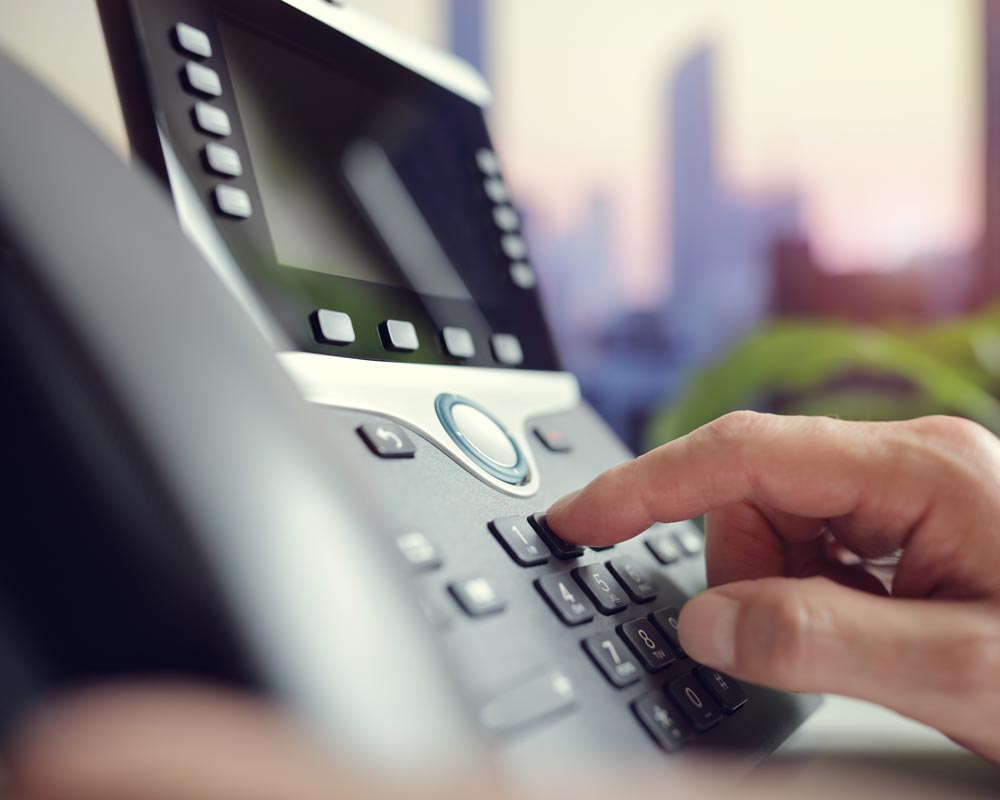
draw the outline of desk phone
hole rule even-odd
[[[669,768],[692,753],[720,748],[754,761],[769,753],[803,721],[816,700],[746,685],[696,663],[685,654],[676,633],[679,608],[704,585],[703,536],[694,523],[658,524],[633,540],[608,548],[577,547],[562,540],[546,525],[544,510],[558,498],[632,455],[581,397],[577,379],[561,370],[538,291],[535,266],[483,114],[491,93],[477,72],[451,56],[415,44],[348,7],[319,0],[105,0],[99,4],[134,154],[170,192],[176,217],[199,253],[162,235],[144,240],[148,258],[130,260],[149,291],[167,278],[191,282],[188,301],[171,310],[169,289],[131,320],[131,334],[176,351],[153,372],[150,358],[134,363],[169,388],[173,406],[157,406],[167,417],[195,402],[176,381],[183,367],[234,403],[175,459],[208,453],[225,428],[240,459],[220,450],[224,471],[190,467],[231,492],[225,496],[188,486],[206,507],[229,504],[204,524],[225,527],[234,513],[247,528],[239,542],[208,533],[208,578],[256,653],[254,679],[321,708],[332,694],[359,713],[340,716],[328,727],[346,738],[348,719],[374,737],[420,722],[428,739],[446,714],[463,717],[469,734],[517,770],[536,771],[549,759],[632,758]],[[230,376],[243,362],[218,350],[227,326],[245,326],[281,370],[266,379],[293,385],[296,404],[250,388]],[[366,719],[360,704],[382,695],[411,709],[395,718]],[[335,499],[340,522],[296,538]],[[309,468],[287,467],[283,451],[291,440],[310,453]],[[426,678],[427,692],[400,692],[420,675]],[[306,418],[314,434],[295,432]],[[123,266],[115,281],[134,280]]]

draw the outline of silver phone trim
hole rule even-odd
[[[531,497],[540,489],[541,481],[529,428],[529,419],[572,410],[582,401],[576,376],[563,372],[521,371],[503,369],[381,362],[315,354],[294,351],[279,353],[279,359],[307,400],[315,403],[373,413],[386,417],[417,431],[469,472],[498,491],[517,497]],[[514,486],[488,474],[461,449],[442,424],[435,409],[435,400],[442,393],[461,395],[482,406],[505,427],[523,453],[528,465],[528,480],[522,485]]]
[[[347,35],[371,49],[479,106],[487,106],[492,100],[492,93],[486,81],[478,71],[465,61],[445,51],[438,50],[398,31],[377,19],[347,6],[332,4],[323,0],[281,0],[286,4]]]

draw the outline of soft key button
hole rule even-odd
[[[190,55],[203,58],[210,58],[213,52],[209,36],[203,31],[185,23],[178,23],[174,29],[174,43],[181,51]]]
[[[474,357],[476,352],[473,337],[467,329],[456,327],[444,327],[441,332],[442,343],[447,354],[453,357],[463,359],[469,359]]]
[[[495,360],[499,363],[506,366],[518,366],[524,362],[524,354],[519,340],[514,335],[505,333],[498,333],[491,336],[491,345]]]
[[[481,407],[469,400],[453,395],[439,395],[435,402],[437,414],[444,428],[462,451],[487,473],[513,485],[523,484],[528,476],[527,464],[520,449],[514,440],[499,422]]]
[[[218,73],[210,68],[194,62],[188,62],[185,66],[183,72],[185,86],[189,91],[211,97],[218,97],[222,95],[222,86],[221,79]]]
[[[201,132],[220,137],[226,137],[232,134],[231,122],[227,113],[222,109],[198,100],[193,109],[193,117],[196,128]]]
[[[240,177],[243,173],[243,167],[239,153],[232,148],[216,142],[208,142],[203,150],[203,157],[206,167],[216,174],[226,177]]]
[[[248,219],[252,214],[252,205],[248,194],[243,190],[237,187],[228,185],[221,185],[215,188],[214,196],[217,209],[223,214],[234,219]]]

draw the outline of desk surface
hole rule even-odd
[[[955,743],[936,730],[873,704],[841,697],[827,697],[823,705],[775,754],[775,758],[840,766],[848,770],[859,768],[885,768],[905,776],[943,782],[945,786],[960,787],[994,796],[1000,789],[1000,767],[985,761]]]

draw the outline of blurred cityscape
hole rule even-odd
[[[864,272],[833,272],[818,261],[803,222],[803,200],[793,190],[749,197],[728,187],[719,156],[718,52],[711,42],[694,47],[669,79],[662,105],[666,172],[662,183],[671,211],[662,224],[674,233],[660,258],[668,287],[641,308],[620,305],[610,279],[615,264],[610,244],[617,209],[607,196],[596,191],[573,226],[556,232],[536,223],[530,206],[522,209],[552,326],[565,366],[579,376],[585,395],[628,443],[641,450],[644,428],[651,414],[669,404],[699,367],[718,359],[736,342],[774,318],[826,318],[869,324],[895,320],[937,321],[969,312],[1000,292],[1000,274],[992,264],[994,226],[987,226],[984,247],[977,241],[961,252],[926,252],[897,270],[874,264]],[[449,0],[451,48],[489,76],[490,68],[487,0]],[[984,0],[986,118],[989,131],[1000,134],[1000,26],[996,0]],[[999,180],[984,180],[987,218],[1000,214]],[[993,147],[999,136],[987,135],[987,173],[995,171],[998,159]]]

